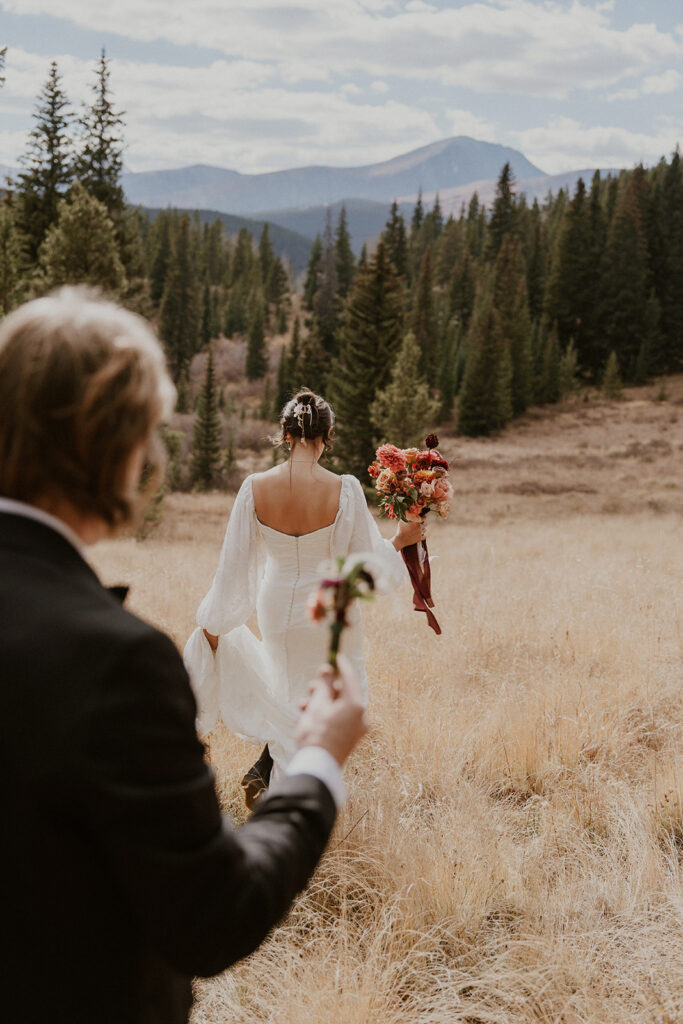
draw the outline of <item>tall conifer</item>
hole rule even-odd
[[[506,235],[514,233],[516,225],[516,213],[514,187],[515,181],[510,164],[507,161],[503,167],[497,182],[496,193],[488,228],[488,254],[490,259],[495,259]]]
[[[198,283],[192,262],[190,242],[190,221],[187,214],[182,214],[177,225],[159,314],[159,332],[166,349],[173,379],[177,383],[186,372],[193,355],[198,350],[201,312]]]
[[[439,403],[431,399],[423,368],[421,352],[413,334],[409,332],[405,337],[391,369],[390,380],[386,387],[378,392],[370,411],[371,421],[374,428],[376,441],[388,441],[401,447],[418,444],[425,433],[432,429],[439,412]]]
[[[429,385],[435,386],[438,364],[438,330],[433,290],[431,247],[427,247],[423,257],[418,280],[412,316],[412,330],[416,342],[421,353],[423,373]]]
[[[89,192],[102,202],[116,223],[124,208],[124,196],[120,181],[123,165],[123,112],[114,110],[109,82],[111,72],[110,63],[103,48],[96,70],[95,81],[92,87],[93,99],[90,105],[85,107],[78,121],[81,131],[81,148],[75,163],[75,174]]]
[[[265,321],[263,304],[259,297],[255,297],[252,306],[247,343],[246,368],[246,373],[248,380],[253,381],[264,376],[268,367],[268,356],[265,338]]]
[[[221,461],[221,427],[218,403],[218,395],[215,378],[213,356],[213,348],[209,346],[205,375],[201,392],[193,431],[191,473],[193,482],[201,489],[208,489],[215,481]]]
[[[505,426],[512,414],[510,385],[511,374],[508,351],[501,333],[498,315],[491,295],[485,295],[480,298],[471,323],[467,338],[464,374],[459,396],[458,417],[458,429],[463,434],[471,436],[487,435],[497,432]]]
[[[351,246],[351,240],[347,224],[346,208],[342,204],[335,235],[335,249],[337,286],[338,294],[343,301],[348,294],[356,271],[354,255]]]
[[[340,336],[340,352],[330,380],[331,398],[337,415],[338,441],[335,450],[339,466],[363,479],[373,454],[374,431],[370,419],[369,411],[378,391],[382,390],[388,382],[393,363],[401,343],[402,315],[402,286],[384,244],[381,240],[374,255],[358,273],[348,300]]]
[[[72,135],[73,114],[63,86],[56,61],[52,61],[48,78],[38,98],[38,105],[33,117],[35,124],[30,132],[27,152],[19,159],[25,169],[18,177],[18,193],[21,227],[26,241],[29,259],[35,262],[41,244],[49,227],[56,221],[59,201],[73,180]]]
[[[494,302],[498,314],[501,333],[509,352],[511,368],[511,394],[513,415],[519,415],[528,407],[532,397],[531,330],[524,260],[520,245],[516,238],[508,235],[503,241],[496,261],[494,275]]]

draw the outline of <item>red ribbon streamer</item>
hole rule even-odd
[[[422,540],[419,544],[408,545],[402,549],[401,553],[409,573],[413,589],[413,601],[414,609],[425,613],[429,625],[438,636],[442,633],[441,629],[431,609],[434,605],[431,595],[431,576],[428,550],[426,540]]]

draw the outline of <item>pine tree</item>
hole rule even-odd
[[[276,380],[276,385],[273,408],[272,410],[274,419],[279,419],[283,408],[291,396],[290,383],[290,348],[285,344],[281,347]]]
[[[411,223],[411,241],[417,237],[422,226],[424,218],[424,210],[422,198],[422,190],[420,186],[417,200],[413,212]]]
[[[169,210],[162,210],[157,215],[152,226],[150,238],[151,257],[150,278],[150,293],[152,301],[155,305],[159,304],[163,296],[168,269],[172,254],[172,239],[175,228],[174,221],[174,213]]]
[[[280,257],[274,257],[270,264],[270,268],[265,283],[265,288],[266,300],[274,306],[277,314],[279,313],[288,295],[289,285],[287,273]]]
[[[325,391],[330,370],[330,357],[323,344],[317,331],[314,327],[303,340],[293,371],[298,386],[309,388],[313,391],[319,393]]]
[[[611,400],[620,400],[622,393],[622,384],[619,366],[619,361],[616,352],[612,350],[608,358],[605,369],[602,384],[602,389],[606,397]]]
[[[574,338],[581,365],[594,372],[602,362],[601,346],[602,339],[597,329],[597,317],[600,251],[596,246],[592,224],[598,213],[589,202],[583,180],[579,179],[574,196],[565,214],[554,259],[546,300],[545,312],[550,320],[557,323],[560,345],[566,347],[570,338]]]
[[[347,225],[346,207],[342,205],[336,230],[335,240],[336,273],[338,290],[338,294],[342,300],[346,299],[351,287],[356,271],[355,261],[351,245],[351,240]]]
[[[87,284],[101,288],[117,298],[126,287],[125,272],[119,256],[115,228],[104,205],[90,195],[78,181],[70,191],[69,197],[61,201],[56,222],[48,231],[39,253],[41,291],[67,284]]]
[[[488,254],[490,259],[495,259],[506,235],[513,234],[516,226],[516,213],[514,188],[515,180],[509,162],[506,162],[498,179],[495,198],[488,228]]]
[[[289,365],[288,370],[289,374],[288,381],[288,386],[292,394],[296,393],[300,388],[300,383],[296,375],[298,366],[301,348],[301,329],[299,317],[297,315],[293,326],[289,354]]]
[[[421,439],[432,427],[438,417],[439,403],[431,399],[428,386],[423,373],[421,352],[413,334],[409,332],[405,337],[392,368],[389,384],[378,393],[370,409],[370,416],[377,441],[388,441],[401,447],[419,444]]]
[[[572,338],[567,348],[560,358],[559,373],[559,381],[560,393],[562,397],[569,395],[576,390],[577,384],[578,360],[578,353]]]
[[[449,290],[450,310],[450,315],[456,318],[464,331],[468,329],[475,302],[476,290],[476,267],[470,254],[467,250],[454,268]]]
[[[527,284],[529,311],[532,321],[538,320],[542,314],[546,271],[546,258],[543,240],[543,229],[540,217],[540,210],[536,201],[534,209],[537,213],[534,219],[533,233],[531,247],[527,265]]]
[[[21,228],[27,244],[27,254],[31,262],[36,262],[39,249],[49,228],[56,221],[60,199],[73,179],[72,145],[71,128],[73,116],[68,99],[62,88],[57,64],[54,60],[50,66],[49,76],[39,96],[37,110],[32,116],[36,124],[30,132],[27,152],[19,159],[25,169],[18,177],[18,192]]]
[[[5,81],[4,71],[6,55],[7,51],[7,46],[0,48],[0,88],[4,85]]]
[[[368,257],[367,244],[364,242],[362,246],[358,264],[358,271],[368,263]]]
[[[190,221],[187,214],[182,214],[177,225],[159,315],[159,334],[165,346],[173,379],[177,383],[186,372],[192,357],[198,349],[201,311],[198,284],[192,263],[190,243]]]
[[[23,257],[20,239],[16,224],[14,211],[9,202],[2,202],[0,206],[0,314],[4,316],[12,310],[18,303],[21,297],[21,290]]]
[[[340,353],[330,380],[331,398],[337,415],[338,439],[336,449],[338,466],[363,478],[373,454],[374,431],[369,416],[369,411],[378,391],[382,390],[388,382],[392,365],[401,343],[402,313],[402,286],[384,244],[381,240],[374,255],[358,273],[348,300],[340,336]]]
[[[437,192],[435,196],[434,206],[431,212],[432,224],[433,224],[434,236],[438,239],[442,234],[444,225],[442,209],[440,202],[439,193]]]
[[[662,262],[661,271],[655,283],[661,312],[662,353],[658,369],[677,370],[683,363],[683,279],[683,163],[680,152],[677,148],[663,176],[660,195],[658,225],[662,238]]]
[[[82,133],[80,153],[75,162],[75,174],[89,192],[103,203],[116,224],[124,209],[124,197],[120,181],[123,165],[123,137],[121,131],[123,125],[122,112],[114,109],[110,92],[110,64],[103,48],[96,70],[96,80],[92,88],[94,97],[90,106],[85,108],[78,122]]]
[[[309,311],[312,312],[314,308],[315,297],[319,288],[321,270],[322,266],[323,247],[320,235],[317,235],[312,245],[307,269],[307,273],[304,285],[303,296],[304,307]]]
[[[494,273],[494,303],[498,314],[500,330],[509,353],[512,372],[511,383],[512,414],[521,415],[531,402],[532,394],[531,331],[524,259],[519,242],[513,237],[508,235],[504,239],[498,253]]]
[[[193,483],[202,490],[208,489],[215,481],[221,460],[221,425],[218,404],[218,396],[214,370],[213,349],[209,346],[205,375],[193,431],[191,472]]]
[[[443,422],[449,419],[452,415],[454,403],[461,381],[464,368],[464,351],[463,338],[464,332],[462,326],[457,323],[452,323],[447,331],[439,377],[440,387],[440,400],[438,416],[438,421]]]
[[[337,270],[337,257],[333,233],[330,207],[327,208],[326,225],[322,243],[322,255],[320,265],[319,286],[314,298],[313,309],[315,320],[315,327],[324,349],[332,355],[336,352],[336,335],[340,324],[341,308]]]
[[[124,291],[121,296],[121,300],[126,307],[146,317],[151,316],[151,301],[143,234],[149,223],[139,209],[126,207],[115,223],[120,258],[123,265],[127,283]]]
[[[540,383],[538,400],[543,404],[553,404],[558,402],[561,396],[561,360],[557,326],[555,323],[542,348],[542,359]]]
[[[423,371],[429,385],[435,386],[438,364],[438,333],[434,301],[432,271],[431,247],[426,248],[420,269],[412,316],[412,330],[421,353]]]
[[[209,345],[213,338],[212,309],[212,301],[210,285],[208,279],[205,279],[202,291],[201,308],[200,341],[202,346]]]
[[[270,238],[268,223],[264,223],[259,243],[259,259],[261,270],[261,278],[264,283],[268,281],[272,266],[275,260],[275,255]]]
[[[512,415],[510,384],[511,373],[507,349],[501,334],[498,316],[491,296],[482,296],[472,319],[466,342],[465,368],[459,397],[458,426],[460,433],[470,436],[490,435],[503,428]]]
[[[251,381],[264,377],[268,366],[268,355],[265,337],[265,320],[263,306],[259,296],[253,299],[247,343],[246,368],[247,379]]]
[[[402,277],[407,277],[409,268],[408,253],[408,243],[404,218],[399,210],[398,204],[395,200],[391,205],[390,217],[384,230],[383,237],[389,256],[396,271]]]
[[[645,310],[649,292],[648,285],[647,251],[634,182],[631,178],[619,196],[610,226],[605,251],[601,287],[602,296],[601,309],[606,348],[615,350],[623,373],[629,381],[634,378],[645,327]]]

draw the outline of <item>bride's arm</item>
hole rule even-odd
[[[378,559],[382,567],[382,578],[379,582],[379,590],[386,592],[408,581],[408,574],[399,552],[401,548],[407,544],[412,543],[413,527],[417,525],[419,534],[420,524],[401,524],[393,540],[384,539],[379,530],[375,519],[368,507],[366,499],[360,483],[354,476],[349,477],[351,499],[349,511],[352,525],[348,549],[348,553],[368,553]]]
[[[261,540],[256,527],[250,478],[246,478],[236,497],[228,522],[217,569],[212,585],[199,607],[196,619],[211,647],[215,650],[212,638],[217,638],[246,622],[255,606],[258,587],[263,570],[263,557]]]

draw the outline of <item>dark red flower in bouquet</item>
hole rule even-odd
[[[431,432],[426,438],[425,442],[427,449],[436,449],[439,443],[439,439],[437,435]]]

